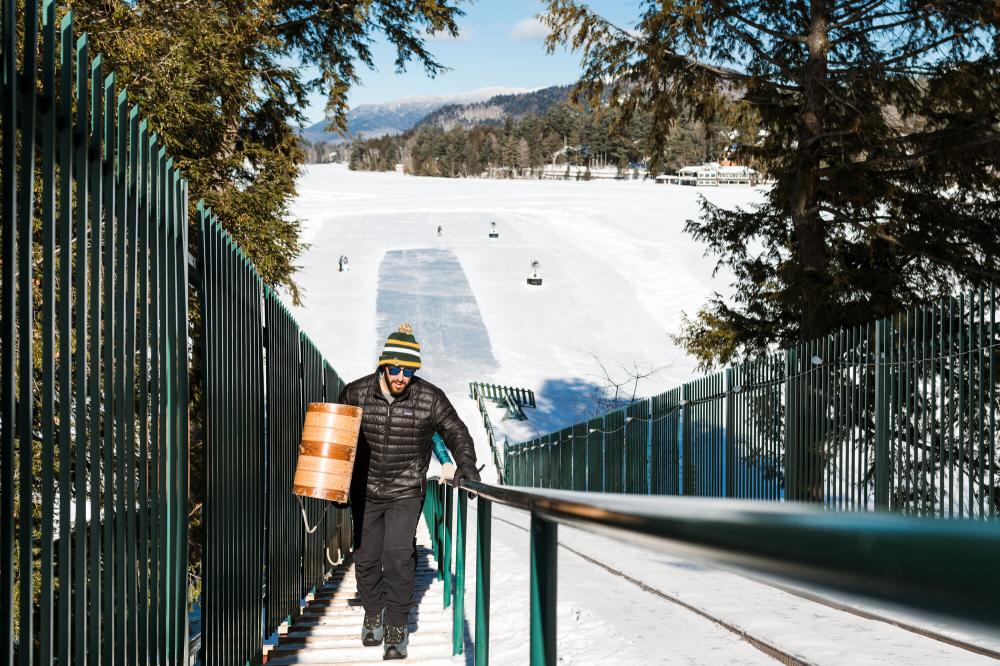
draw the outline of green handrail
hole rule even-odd
[[[461,654],[464,630],[465,517],[469,492],[479,496],[477,521],[475,665],[489,664],[490,554],[492,503],[497,503],[531,512],[530,659],[532,666],[556,664],[557,526],[563,524],[610,536],[620,540],[750,572],[850,592],[1000,629],[1000,577],[991,574],[1000,558],[1000,527],[990,522],[913,517],[884,513],[832,513],[804,503],[771,503],[717,499],[636,496],[588,492],[532,489],[464,481],[458,491],[459,520],[454,530],[448,512],[455,486],[429,482],[425,514],[429,525],[443,524],[444,530],[431,529],[435,551],[445,553],[445,580],[451,576],[450,543],[455,539],[455,584],[447,594],[444,607],[453,606],[453,654]]]

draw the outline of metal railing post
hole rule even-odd
[[[875,503],[876,509],[885,510],[889,509],[889,469],[890,465],[889,454],[889,379],[886,355],[886,319],[881,319],[876,322],[875,381]]]
[[[437,551],[436,560],[438,565],[437,574],[437,580],[444,580],[445,571],[444,550],[444,527],[443,494],[446,490],[442,485],[438,485],[435,489],[434,531],[437,545]]]
[[[723,435],[724,439],[725,481],[725,497],[733,498],[735,487],[735,463],[736,459],[733,438],[733,417],[734,411],[733,396],[734,376],[735,372],[733,368],[727,368],[725,372],[725,399]]]
[[[456,531],[456,546],[453,621],[453,655],[462,654],[464,639],[464,606],[465,584],[466,529],[468,505],[468,492],[459,488],[458,497]]]
[[[556,608],[557,586],[557,524],[542,517],[533,512],[531,516],[530,541],[530,666],[554,666],[556,662]]]
[[[681,474],[679,489],[681,495],[692,495],[694,490],[691,443],[689,435],[690,431],[690,412],[687,397],[689,393],[689,384],[684,384],[681,388],[681,415],[679,427],[679,452],[681,460],[680,468]]]
[[[628,483],[629,464],[628,463],[629,441],[628,437],[629,433],[629,423],[628,410],[622,410],[622,420],[621,449],[619,453],[620,479],[621,486],[619,492],[625,493],[629,492]]]
[[[606,415],[601,418],[601,458],[602,462],[601,481],[601,492],[606,492],[608,487],[607,444],[606,419]]]
[[[646,402],[646,416],[647,422],[645,448],[646,446],[646,462],[645,466],[646,482],[646,495],[653,495],[653,433],[654,429],[653,412],[653,400],[649,398]]]
[[[491,535],[491,513],[492,505],[491,501],[480,497],[477,512],[476,585],[475,653],[475,666],[487,666],[489,659],[489,625],[490,603]]]
[[[795,434],[797,427],[796,393],[792,383],[792,378],[796,361],[796,354],[794,350],[784,350],[784,392],[785,410],[784,431],[785,453],[785,490],[783,500],[793,500],[798,498],[797,447]]]
[[[451,558],[452,550],[453,503],[454,503],[452,490],[450,486],[444,485],[445,499],[444,526],[444,542],[443,546],[444,554],[443,562],[444,566],[443,607],[447,608],[451,605],[452,583]]]

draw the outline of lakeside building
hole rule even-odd
[[[700,165],[683,167],[674,174],[664,174],[657,176],[655,180],[659,184],[674,184],[704,187],[737,186],[750,187],[756,186],[760,181],[759,173],[750,167],[737,165],[730,163],[711,162]]]
[[[542,178],[550,180],[644,180],[649,176],[645,168],[639,167],[632,167],[625,169],[610,165],[590,166],[563,164],[547,164],[543,167]]]

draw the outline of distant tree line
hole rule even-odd
[[[465,127],[443,128],[437,123],[424,122],[402,135],[376,137],[352,144],[349,165],[353,170],[390,171],[401,163],[407,173],[424,176],[459,177],[500,176],[530,173],[540,175],[543,167],[551,163],[584,166],[611,165],[624,170],[635,164],[649,161],[656,133],[666,134],[659,163],[666,171],[685,165],[720,159],[733,148],[732,129],[719,123],[698,121],[678,121],[668,128],[654,126],[649,115],[637,114],[624,128],[615,128],[607,117],[566,103],[558,103],[541,114],[529,113],[519,118]]]
[[[350,146],[347,142],[319,141],[312,142],[302,138],[300,146],[304,154],[304,161],[308,164],[316,164],[347,161],[350,153]]]

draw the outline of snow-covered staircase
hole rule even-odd
[[[364,611],[358,596],[353,562],[349,561],[340,565],[307,605],[302,616],[290,627],[288,632],[267,656],[266,666],[281,666],[297,664],[382,664],[383,646],[365,647],[361,641],[361,628]],[[423,520],[419,520],[417,532],[417,563],[415,593],[416,606],[410,611],[408,659],[398,663],[415,663],[429,665],[464,663],[462,657],[452,658],[452,611],[443,609],[443,582],[436,579],[437,566],[430,545],[430,537]]]

